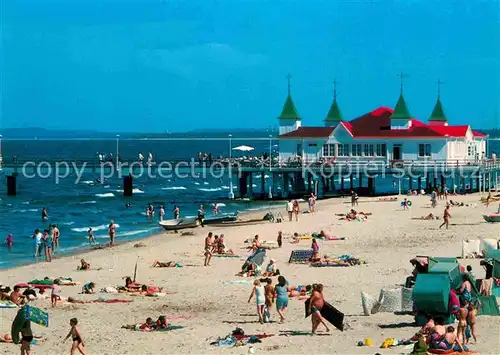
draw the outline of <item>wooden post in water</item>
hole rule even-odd
[[[131,174],[127,175],[129,176],[124,176],[123,179],[123,194],[125,197],[129,197],[133,196],[133,178]]]
[[[262,171],[261,174],[261,192],[262,196],[265,196],[266,195],[265,186],[265,171]]]
[[[17,185],[16,183],[17,175],[18,174],[14,173],[11,175],[7,175],[7,195],[10,196],[16,196],[17,194]]]
[[[289,177],[287,172],[284,172],[283,175],[283,183],[282,190],[283,198],[285,198],[285,199],[289,197]]]

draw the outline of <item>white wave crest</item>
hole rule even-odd
[[[165,187],[161,189],[163,190],[186,190],[186,187],[182,186],[174,186],[172,187]]]
[[[116,196],[112,193],[103,193],[99,194],[95,194],[96,197],[107,198],[111,197],[115,197]]]

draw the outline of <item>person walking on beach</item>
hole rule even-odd
[[[160,207],[159,217],[160,221],[163,221],[165,213],[164,207],[162,204]]]
[[[266,286],[264,287],[265,291],[265,301],[264,318],[264,322],[270,322],[271,314],[270,316],[270,311],[272,307],[274,301],[274,297],[275,293],[271,278],[267,278],[266,281]]]
[[[88,232],[89,245],[95,245],[96,243],[92,227],[89,227]]]
[[[85,355],[84,344],[81,334],[78,329],[77,326],[78,322],[77,318],[73,318],[70,320],[70,324],[71,328],[68,334],[65,338],[64,341],[71,337],[73,342],[72,345],[70,352],[71,355],[74,355],[76,350],[77,350],[81,353],[79,354]]]
[[[351,207],[359,206],[358,205],[358,197],[357,193],[356,193],[353,191],[351,191]]]
[[[294,205],[292,201],[290,200],[288,200],[287,207],[287,211],[290,223],[292,221],[293,215]]]
[[[259,321],[262,325],[264,323],[264,319],[265,315],[264,316],[265,296],[265,290],[264,288],[261,284],[259,280],[255,280],[253,284],[254,286],[250,295],[248,302],[249,304],[254,295],[255,295],[256,299],[257,313],[258,313]]]
[[[288,295],[288,285],[286,280],[281,274],[278,278],[278,283],[275,287],[276,299],[276,303],[277,311],[280,317],[280,323],[284,323],[285,320],[284,313],[288,305],[289,296]],[[274,296],[273,299],[274,301]]]
[[[174,215],[174,219],[178,219],[180,216],[180,210],[178,206],[176,205],[174,205],[173,213]]]
[[[212,236],[213,236],[212,232],[209,232],[207,238],[206,236],[205,240],[204,256],[205,256],[204,266],[210,266],[210,262],[212,255],[212,249],[213,245]]]
[[[315,213],[316,197],[313,192],[311,194],[308,201],[309,209],[309,211],[311,214]]]
[[[449,220],[451,217],[451,215],[449,211],[450,207],[451,206],[447,205],[444,211],[443,218],[443,222],[439,227],[440,230],[445,225],[447,230],[449,226]]]
[[[277,241],[278,247],[281,248],[282,246],[282,231],[280,231],[278,232]]]
[[[108,232],[110,239],[110,245],[112,248],[115,244],[115,243],[116,226],[113,220],[111,220],[108,228]]]
[[[322,324],[325,326],[327,332],[330,330],[324,321],[321,315],[321,311],[324,305],[324,298],[322,293],[323,289],[323,284],[319,284],[314,287],[310,298],[308,311],[311,315],[312,329],[312,334],[316,334],[316,331],[319,325]]]
[[[20,331],[22,337],[21,340],[21,345],[20,349],[21,351],[21,355],[30,355],[32,354],[30,346],[32,341],[33,341],[33,336],[31,328],[31,323],[29,320],[25,320],[24,324]]]
[[[9,251],[11,251],[13,244],[13,238],[12,234],[9,234],[6,239],[6,243]]]
[[[293,211],[295,215],[295,221],[298,222],[299,220],[300,206],[297,200],[294,200],[293,203]]]

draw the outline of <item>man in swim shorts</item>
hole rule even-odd
[[[315,334],[319,324],[323,324],[328,332],[330,330],[324,321],[321,315],[321,310],[324,305],[324,298],[322,293],[323,289],[323,285],[318,283],[313,289],[309,305],[309,311],[311,314],[312,330],[312,334]]]
[[[211,251],[213,246],[212,239],[212,232],[209,232],[207,237],[205,239],[205,244],[204,253],[205,259],[204,266],[210,266],[210,262],[212,255],[212,251]]]

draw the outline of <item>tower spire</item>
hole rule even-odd
[[[291,78],[293,76],[289,73],[288,72],[286,79],[287,77],[288,96],[289,95],[290,97],[291,91]]]
[[[301,119],[300,115],[299,115],[291,96],[291,75],[290,73],[286,76],[287,80],[287,86],[288,94],[285,102],[283,106],[282,111],[278,119],[283,120],[291,120],[300,121]]]
[[[410,114],[405,101],[403,93],[404,78],[408,78],[408,75],[402,72],[401,72],[396,75],[400,78],[400,95],[397,102],[393,112],[391,116],[390,117],[391,119],[406,120],[411,120],[412,118],[411,114]]]
[[[439,78],[436,83],[437,85],[437,100],[433,110],[429,119],[430,124],[437,125],[446,125],[448,124],[448,120],[444,112],[441,101],[440,102],[441,89],[441,85],[445,82],[442,82]]]
[[[408,77],[409,76],[402,72],[401,72],[397,74],[400,79],[400,94],[403,94],[404,79]]]
[[[331,106],[326,117],[325,116],[324,122],[326,126],[334,126],[338,124],[339,122],[343,121],[343,118],[337,102],[337,86],[338,82],[335,78],[333,81],[333,101]]]
[[[440,99],[441,89],[441,85],[445,83],[438,78],[437,83],[436,81],[437,87],[437,95],[438,99]]]

